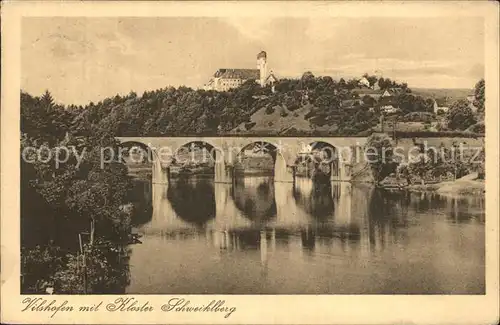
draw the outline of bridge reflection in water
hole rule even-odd
[[[143,244],[132,246],[130,293],[382,293],[386,292],[415,293],[442,292],[481,293],[484,287],[484,199],[474,202],[445,198],[432,194],[389,193],[361,185],[337,182],[318,184],[307,178],[297,178],[294,183],[273,182],[272,177],[246,177],[234,179],[233,184],[214,183],[213,179],[193,178],[174,179],[167,186],[158,184],[144,184],[152,190],[143,192],[152,199],[152,213],[138,222],[137,231],[143,234]],[[433,283],[423,282],[428,280],[433,275]],[[307,277],[313,277],[315,282],[308,282]],[[465,226],[453,227],[452,223]]]
[[[220,184],[208,179],[185,178],[174,181],[167,186],[156,184],[152,185],[153,214],[151,221],[140,228],[141,233],[152,235],[175,236],[188,234],[207,237],[214,245],[222,249],[261,248],[276,247],[276,233],[282,240],[285,235],[289,236],[288,241],[297,241],[297,245],[308,249],[315,248],[315,236],[344,238],[351,240],[360,240],[364,219],[364,214],[353,214],[352,197],[352,185],[348,183],[337,183],[315,184],[311,179],[298,178],[295,184],[273,182],[271,177],[244,177],[235,179],[234,184]]]

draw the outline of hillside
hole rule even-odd
[[[240,124],[229,133],[259,133],[269,132],[276,134],[285,135],[291,131],[308,132],[320,132],[337,133],[338,129],[338,123],[334,123],[321,126],[317,125],[312,121],[310,112],[319,109],[314,105],[309,103],[306,105],[301,105],[298,110],[292,111],[288,110],[285,106],[275,105],[271,111],[267,113],[265,107],[259,109],[249,117],[249,120]],[[411,132],[424,131],[439,131],[439,125],[445,124],[444,116],[432,116],[432,113],[426,112],[431,121],[424,119],[420,121],[405,121],[401,119],[401,114],[395,128],[393,127],[392,120],[397,116],[388,116],[384,124],[384,131],[391,131]],[[446,105],[450,105],[454,102],[460,99],[464,99],[475,91],[471,89],[450,89],[428,88],[411,88],[411,95],[425,99],[441,99]],[[377,121],[372,123],[371,130],[379,133],[382,129],[380,123]],[[364,134],[367,130],[362,130],[357,134]],[[374,89],[371,93],[376,94],[378,93]],[[367,90],[363,93],[370,93],[370,90]],[[363,106],[358,108],[362,110]]]
[[[405,83],[401,84],[384,78],[385,91],[361,88],[356,79],[336,81],[327,76],[316,77],[306,72],[300,79],[281,79],[276,85],[274,91],[270,86],[261,87],[251,79],[236,88],[224,92],[197,90],[185,87],[171,87],[145,92],[140,96],[133,92],[125,96],[116,95],[99,102],[81,106],[70,105],[63,108],[64,116],[60,117],[62,124],[69,123],[73,132],[78,135],[90,135],[99,132],[113,136],[177,136],[201,135],[212,136],[232,134],[270,135],[303,135],[322,134],[334,136],[368,135],[377,129],[382,115],[386,115],[388,123],[390,115],[399,117],[397,129],[403,131],[441,131],[436,122],[446,117],[434,115],[433,99],[427,96],[447,96],[450,101],[470,94],[471,90],[447,89],[410,89]],[[44,99],[21,92],[21,107],[31,107],[43,104]],[[469,116],[466,125],[459,125],[462,130],[474,125],[480,116],[476,117]],[[29,126],[42,132],[46,126],[42,123]],[[427,114],[427,118],[406,118],[411,114]],[[382,114],[387,107],[397,110]],[[386,91],[391,92],[390,96],[380,96]],[[383,129],[387,132],[391,128],[390,123]]]
[[[336,130],[336,126],[325,126],[321,127],[313,125],[305,116],[313,109],[313,105],[309,104],[305,104],[294,111],[290,111],[286,108],[281,106],[275,106],[272,113],[267,113],[265,107],[258,110],[250,116],[250,122],[241,123],[229,133],[245,133],[252,132],[259,133],[270,132],[282,135],[290,132],[292,128],[297,131],[305,132],[324,131],[332,131]]]

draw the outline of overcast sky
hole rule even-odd
[[[268,55],[268,65],[278,77],[299,77],[304,71],[311,71],[316,75],[329,75],[335,78],[361,76],[364,72],[381,74],[385,77],[407,82],[412,87],[445,88],[471,88],[484,74],[484,38],[482,18],[449,17],[429,18],[273,18],[254,19],[241,17],[237,19],[207,18],[52,18],[24,18],[22,26],[22,89],[37,96],[48,88],[58,102],[80,104],[97,101],[116,94],[128,94],[132,89],[140,95],[145,90],[184,85],[195,88],[203,86],[218,68],[256,68],[256,54],[264,49]]]

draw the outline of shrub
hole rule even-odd
[[[274,113],[275,111],[274,107],[270,106],[267,106],[265,111],[267,115],[270,115]]]

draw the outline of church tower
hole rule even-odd
[[[260,77],[259,84],[264,88],[267,76],[267,55],[265,51],[261,51],[257,56],[257,69],[258,67],[260,73]]]

